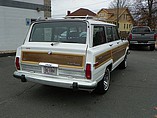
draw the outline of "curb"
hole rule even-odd
[[[0,51],[0,57],[15,56],[16,55],[16,51]]]

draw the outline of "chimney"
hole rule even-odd
[[[67,16],[72,12],[68,11],[67,11]]]

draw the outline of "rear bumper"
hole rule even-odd
[[[38,74],[33,74],[26,72],[21,72],[15,71],[13,75],[16,78],[21,79],[22,82],[31,81],[33,82],[42,84],[47,85],[59,87],[68,88],[76,90],[85,90],[90,91],[94,90],[97,85],[97,82],[95,81],[85,80],[77,79],[70,77],[53,76],[45,76]]]
[[[143,45],[148,46],[155,45],[155,41],[142,42],[134,41],[129,41],[129,44],[132,45]]]

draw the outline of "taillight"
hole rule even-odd
[[[132,34],[129,34],[129,40],[133,39],[132,38]]]
[[[20,68],[19,57],[16,57],[15,61],[16,69],[19,70],[20,70]]]
[[[154,34],[154,40],[157,40],[157,34]]]
[[[86,77],[87,79],[91,79],[91,64],[86,64],[86,69],[85,74],[86,72]]]

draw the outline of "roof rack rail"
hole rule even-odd
[[[41,19],[41,17],[39,17],[35,20],[38,21],[42,20]]]
[[[54,18],[49,17],[45,17],[43,18],[39,17],[35,20],[37,21],[41,21],[52,20]]]
[[[94,16],[91,16],[87,15],[85,16],[65,16],[64,19],[86,19],[84,20],[90,19],[94,19]]]

